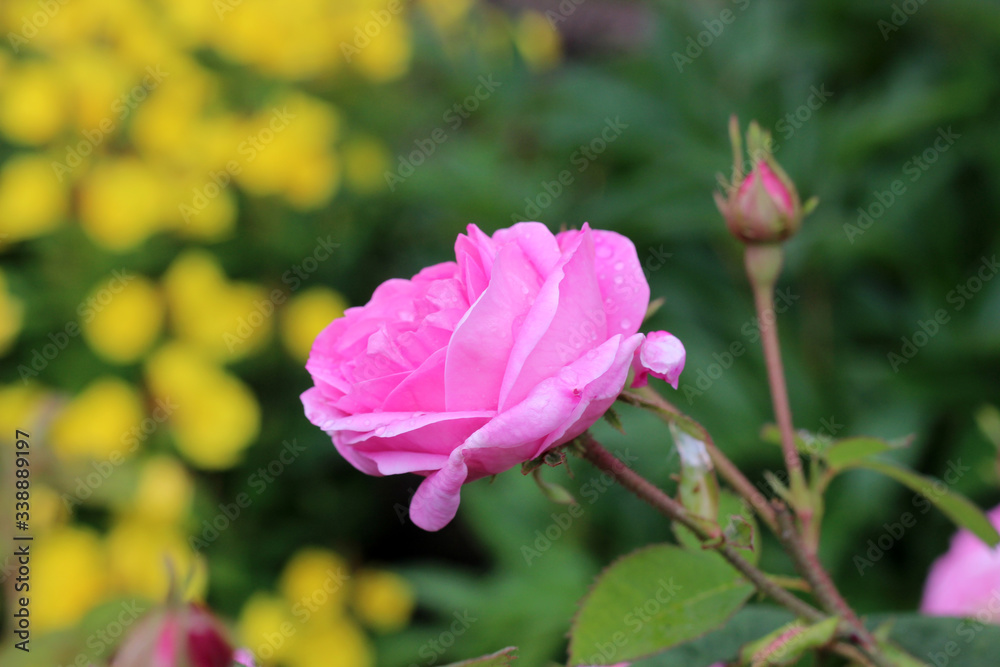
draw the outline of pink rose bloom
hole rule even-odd
[[[1000,624],[1000,547],[991,549],[972,533],[963,529],[956,534],[948,551],[933,564],[925,587],[921,610],[925,614],[943,616],[976,616],[981,622]],[[1000,530],[1000,505],[988,514],[992,524]]]
[[[440,530],[456,515],[462,484],[510,469],[580,435],[606,411],[624,387],[633,358],[644,337],[638,331],[649,302],[649,289],[632,242],[618,234],[584,228],[554,235],[541,223],[520,223],[489,236],[473,225],[455,242],[456,261],[428,267],[409,280],[392,279],[378,287],[367,305],[349,309],[317,336],[306,367],[316,385],[301,395],[308,419],[328,433],[339,452],[359,470],[374,476],[414,473],[425,476],[410,505],[411,520],[425,530]]]

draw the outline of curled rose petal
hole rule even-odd
[[[679,378],[684,368],[686,359],[686,351],[680,340],[668,332],[664,331],[657,331],[647,334],[635,358],[633,365],[635,372],[632,387],[642,387],[648,383],[648,375],[662,379],[676,389],[678,388]]]

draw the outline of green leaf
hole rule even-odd
[[[517,647],[508,647],[495,653],[477,658],[449,664],[443,667],[508,667],[516,658]]]
[[[939,480],[917,474],[894,463],[878,460],[861,460],[853,463],[848,467],[869,469],[885,475],[903,484],[926,498],[956,524],[969,530],[990,547],[1000,544],[1000,535],[981,509],[963,496],[948,489],[946,485]]]
[[[906,651],[910,657],[910,662],[896,658],[900,667],[923,667],[930,665],[953,667],[996,667],[1000,653],[1000,627],[990,624],[984,625],[973,619],[963,619],[943,617],[928,617],[915,614],[902,614],[892,616],[894,621],[891,636],[893,644]],[[872,621],[885,621],[888,615],[876,616]],[[896,657],[899,651],[888,649],[891,657]]]
[[[798,621],[781,627],[766,636],[747,645],[741,652],[741,661],[754,667],[794,665],[805,652],[828,644],[836,631],[840,617],[832,617],[813,625],[808,625]]]
[[[826,450],[825,457],[827,462],[830,467],[838,470],[846,467],[853,463],[893,449],[908,446],[912,440],[912,436],[893,442],[878,438],[861,436],[849,438],[837,441]]]
[[[739,611],[722,627],[702,637],[655,656],[633,663],[633,667],[700,667],[722,662],[730,662],[736,659],[741,648],[748,643],[794,620],[794,616],[785,609],[765,604],[748,605]]]
[[[657,545],[639,550],[616,561],[600,575],[591,591],[584,599],[572,626],[570,642],[570,665],[592,665],[626,661],[660,652],[696,638],[720,626],[742,606],[755,589],[715,552],[686,550],[672,545]]]
[[[879,642],[879,645],[885,655],[898,667],[928,667],[927,663],[917,659],[899,647],[889,642]]]

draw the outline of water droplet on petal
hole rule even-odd
[[[620,324],[621,328],[624,329],[629,329],[631,328],[631,324],[629,320],[625,319],[623,319]]]
[[[620,275],[616,275],[614,278],[614,283],[617,285],[621,285],[624,281],[624,277]]]
[[[613,253],[610,247],[603,245],[598,245],[596,249],[596,256],[603,258],[607,258],[611,257]]]
[[[624,270],[625,266],[623,262],[617,262],[614,266],[615,271],[620,271]]]

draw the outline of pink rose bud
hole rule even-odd
[[[686,359],[686,351],[680,340],[668,332],[664,331],[656,331],[647,334],[637,353],[633,362],[633,367],[635,374],[631,387],[639,387],[646,386],[648,382],[647,376],[651,375],[665,381],[677,390],[679,378],[684,368]]]
[[[751,168],[749,174],[744,175],[744,160],[738,126],[734,117],[731,122],[730,132],[734,151],[734,163],[732,179],[729,183],[724,183],[724,193],[716,193],[715,197],[718,208],[723,215],[731,232],[744,243],[771,243],[785,240],[797,232],[801,224],[801,219],[815,204],[814,200],[802,205],[794,185],[771,155],[771,136],[760,129],[756,122],[752,122],[746,136]]]
[[[929,615],[963,617],[975,617],[982,623],[1000,624],[1000,547],[990,548],[969,531],[963,529],[956,534],[948,551],[933,564],[925,586],[921,608],[922,612]],[[987,513],[993,525],[1000,531],[1000,506]]]
[[[125,639],[112,660],[111,667],[231,667],[234,659],[234,650],[228,640],[225,628],[209,611],[197,604],[188,604],[155,611],[143,618]]]

